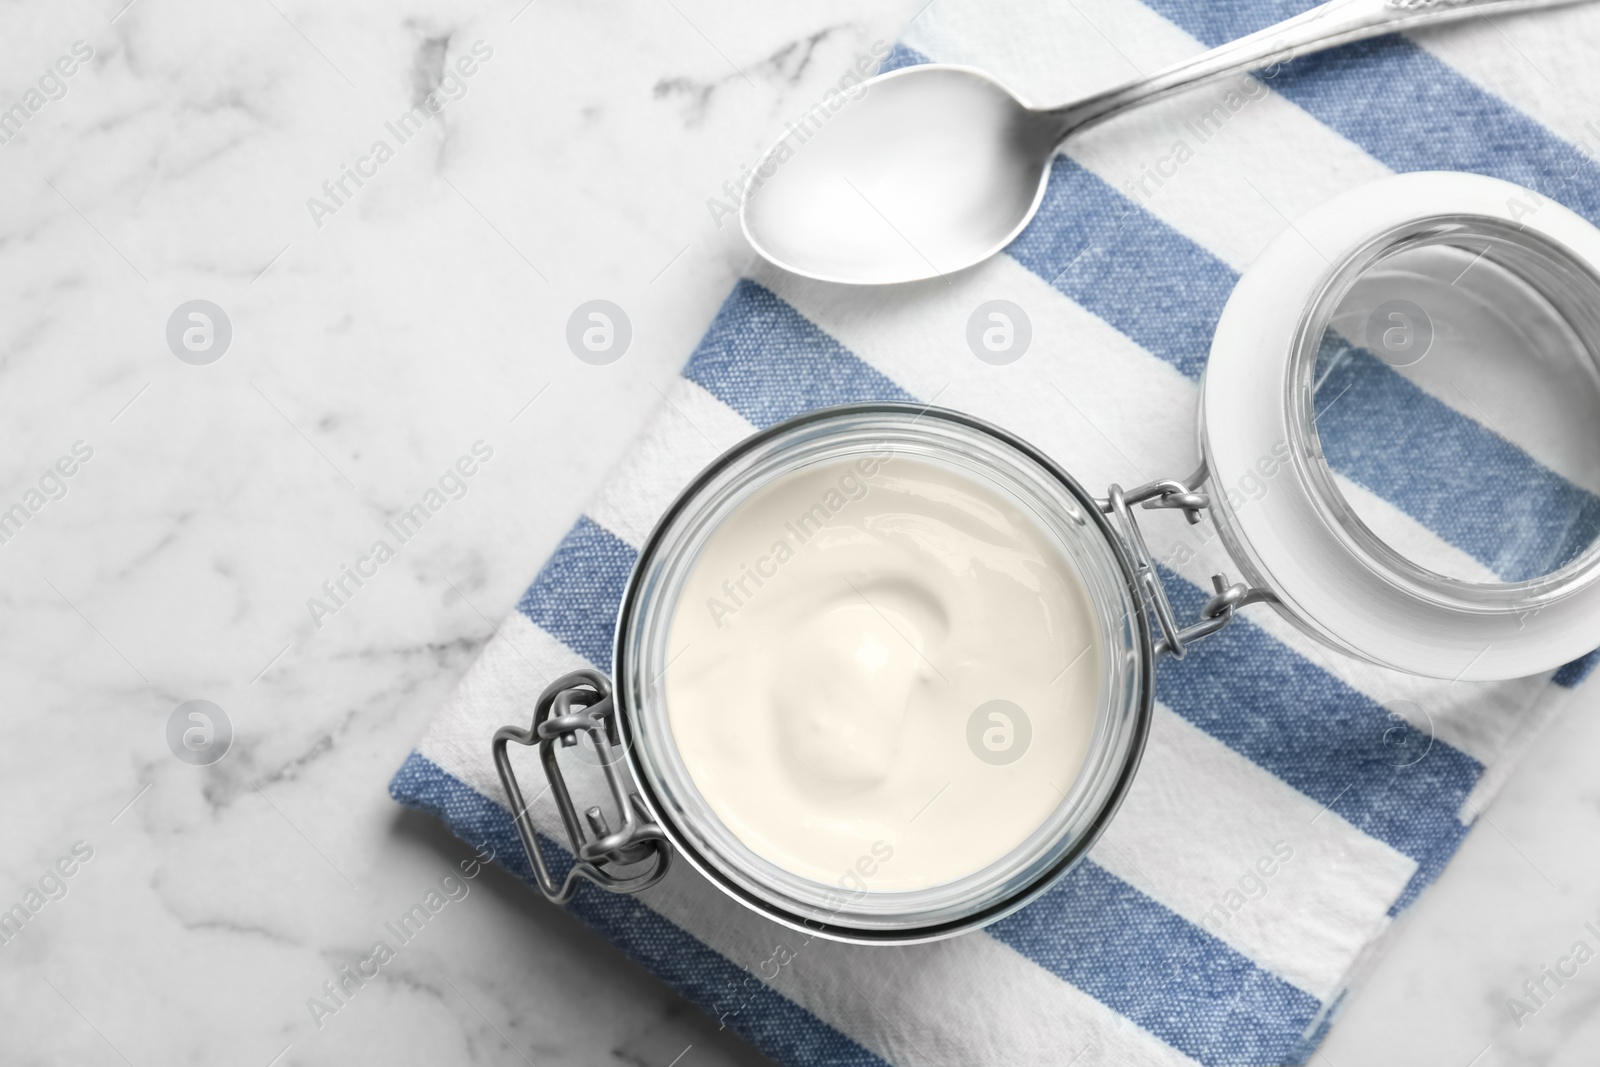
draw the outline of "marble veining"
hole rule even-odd
[[[750,1064],[761,1059],[577,922],[490,866],[331,1014],[309,1008],[341,970],[368,957],[392,920],[474,855],[469,847],[386,797],[387,780],[661,395],[749,257],[735,226],[717,224],[704,205],[876,40],[890,40],[920,3],[741,5],[716,0],[316,4],[306,0],[70,0],[0,13],[0,103],[19,99],[79,40],[94,53],[0,150],[0,428],[0,499],[15,499],[78,440],[95,450],[66,490],[0,546],[1,905],[22,899],[77,841],[94,853],[0,951],[5,1063],[252,1064]],[[1534,746],[1458,859],[1363,980],[1323,1050],[1326,1063],[1593,1063],[1600,1046],[1598,963],[1517,1028],[1504,1002],[1600,916],[1600,789],[1591,768],[1600,730],[1592,685]],[[306,607],[476,440],[493,446],[495,458],[329,616]],[[478,41],[494,51],[452,99],[326,217],[306,207],[401,114],[428,103]],[[573,359],[561,339],[571,309],[598,296],[624,306],[636,331],[625,360],[600,368]],[[233,735],[226,757],[203,767],[178,759],[167,732],[175,707],[200,698],[222,707]],[[233,336],[221,358],[201,365],[177,359],[166,332],[175,308],[201,298],[225,310]]]

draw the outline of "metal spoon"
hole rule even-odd
[[[748,181],[741,210],[743,232],[760,255],[791,272],[826,281],[856,284],[889,284],[941,276],[977,264],[1004,248],[1029,222],[1041,201],[1052,155],[1065,137],[1139,105],[1223,77],[1270,67],[1309,52],[1422,25],[1572,3],[1584,0],[1330,0],[1318,7],[1142,79],[1059,108],[1032,109],[992,77],[974,68],[946,64],[909,67],[870,79],[833,111],[821,104],[765,154]]]

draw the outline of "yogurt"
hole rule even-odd
[[[1100,638],[1088,591],[1066,552],[1018,501],[954,466],[887,451],[830,461],[785,474],[758,488],[724,517],[699,551],[673,608],[663,686],[673,741],[696,788],[727,829],[755,854],[798,877],[870,892],[912,891],[945,884],[980,870],[1016,849],[1064,803],[1089,749],[1100,697]]]

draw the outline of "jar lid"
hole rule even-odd
[[[1600,230],[1559,204],[1510,183],[1477,175],[1429,172],[1398,176],[1357,188],[1316,208],[1275,239],[1240,280],[1220,319],[1203,383],[1201,435],[1219,530],[1248,581],[1271,592],[1283,614],[1311,635],[1360,657],[1408,672],[1454,679],[1514,678],[1552,669],[1600,646],[1600,264]]]

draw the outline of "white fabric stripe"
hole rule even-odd
[[[1555,716],[1567,706],[1574,690],[1554,684],[1542,684],[1533,699],[1511,706],[1525,708],[1520,714],[1485,716],[1496,719],[1511,720],[1512,729],[1500,738],[1496,761],[1488,765],[1464,803],[1458,817],[1464,823],[1471,824],[1497,794],[1501,787],[1517,766],[1523,754]]]
[[[768,270],[756,277],[825,331],[914,394],[967,411],[1013,430],[1062,462],[1093,493],[1115,480],[1126,486],[1160,477],[1185,476],[1199,463],[1195,441],[1198,386],[1059,293],[1010,258],[1002,256],[949,279],[924,283],[887,307],[868,289],[825,285]],[[1477,702],[1492,693],[1512,708],[1531,698],[1538,681],[1447,684],[1377,667],[1333,652],[1268,608],[1254,608],[1245,617],[1306,658],[1450,744],[1485,762],[1497,752],[1498,739],[1517,728],[1513,716],[1485,716]],[[1175,516],[1154,515],[1142,526],[1155,556],[1204,589],[1212,573],[1237,573],[1208,521],[1192,528]],[[966,318],[983,300],[1009,298],[1032,319],[1033,345],[1017,363],[997,367],[976,360],[965,342]],[[1451,547],[1383,502],[1397,529],[1407,523],[1428,541],[1417,551],[1446,553]]]
[[[654,525],[680,491],[719,454],[753,432],[754,427],[695,383],[679,377],[663,397],[663,405],[618,466],[611,471],[596,498],[586,509],[588,516],[635,548],[641,547]]]
[[[1289,789],[1270,774],[1159,704],[1139,773],[1122,807],[1093,852],[1095,861],[1198,926],[1223,939],[1252,960],[1319,999],[1332,1000],[1360,949],[1387,926],[1386,912],[1416,871],[1416,862],[1357,829],[1319,803]]]
[[[667,880],[642,898],[650,907],[744,969],[755,973],[781,943],[796,953],[773,983],[779,991],[856,1041],[895,1063],[1037,1063],[1042,1049],[1060,1050],[1059,1060],[1080,1065],[1187,1065],[1194,1062],[1084,993],[982,933],[935,944],[888,950],[812,941],[768,921],[726,897],[685,864],[679,862]],[[466,681],[417,748],[419,752],[481,794],[506,807],[503,792],[487,752],[489,738],[497,727],[528,718],[525,699],[533,669],[553,677],[576,666],[574,654],[515,613],[469,672]],[[536,764],[530,754],[520,752],[517,764],[536,824],[558,840],[563,836],[553,800],[533,787]],[[598,778],[564,760],[575,789],[598,788]],[[736,1011],[743,998],[731,989],[722,1011]]]
[[[1239,272],[1294,218],[1342,192],[1391,173],[1383,164],[1276,93],[1258,91],[1234,113],[1223,103],[1237,83],[1202,88],[1141,109],[1068,143],[1067,154]],[[939,5],[912,26],[906,42],[941,62],[968,63],[990,71],[1025,97],[1039,102],[1062,102],[1186,58],[1203,49],[1202,44],[1137,0],[1087,0],[1067,5],[1037,5],[1028,0],[1003,0],[997,5]],[[1526,404],[1496,404],[1503,391],[1491,380],[1470,400],[1438,377],[1427,361],[1404,373],[1446,406],[1491,428],[1572,481],[1600,493],[1600,476],[1587,443],[1570,432],[1589,409],[1581,404],[1565,418],[1552,417],[1549,397],[1530,398]],[[1530,380],[1524,367],[1500,361],[1497,373],[1526,388]],[[1220,105],[1228,116],[1209,132],[1199,127],[1202,117]],[[1193,154],[1185,162],[1174,162],[1179,141]],[[1575,50],[1548,49],[1542,55],[1564,54],[1576,62]],[[1173,176],[1149,178],[1159,166]],[[1590,117],[1600,131],[1600,107]],[[1600,132],[1589,137],[1600,152]]]
[[[417,745],[417,750],[438,764],[457,768],[452,773],[483,795],[500,800],[504,796],[489,752],[493,735],[501,726],[531,723],[534,699],[553,681],[571,671],[592,666],[579,655],[542,631],[517,610],[509,613]]]

